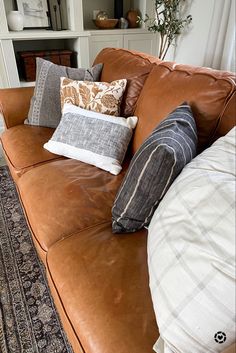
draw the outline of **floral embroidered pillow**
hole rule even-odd
[[[110,83],[104,82],[97,82],[81,81],[73,80],[63,77],[61,79],[61,105],[63,109],[64,103],[72,104],[84,109],[93,111],[109,115],[119,116],[120,112],[120,107],[123,95],[126,87],[127,81],[126,79],[122,79],[114,81]]]

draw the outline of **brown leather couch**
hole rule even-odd
[[[135,114],[139,119],[131,145],[123,170],[120,175],[114,176],[93,166],[74,160],[51,154],[42,147],[49,139],[53,132],[51,128],[35,127],[23,124],[28,112],[31,97],[33,93],[33,88],[0,89],[1,111],[5,119],[6,130],[1,137],[2,144],[9,167],[16,184],[36,248],[45,265],[52,294],[68,337],[76,353],[149,353],[153,352],[152,347],[158,336],[158,330],[154,314],[149,290],[146,248],[147,230],[142,230],[134,234],[114,235],[111,231],[111,208],[118,188],[124,175],[132,155],[156,125],[180,103],[187,100],[191,105],[197,124],[199,140],[199,152],[220,136],[226,134],[235,124],[236,111],[235,96],[235,78],[232,73],[160,61],[156,58],[141,53],[109,48],[101,51],[95,61],[104,63],[101,80],[106,81],[122,78],[128,78],[133,91],[133,97],[137,96],[140,87],[144,84],[135,109]]]

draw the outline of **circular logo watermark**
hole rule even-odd
[[[215,341],[220,344],[224,343],[226,340],[226,334],[224,332],[220,331],[218,331],[214,336]]]

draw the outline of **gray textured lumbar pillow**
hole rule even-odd
[[[196,155],[197,137],[197,131],[195,121],[190,107],[185,103],[181,105],[156,127],[149,137],[144,142],[131,161],[129,168],[116,197],[112,211],[112,229],[114,233],[133,232],[149,224],[152,216],[160,201],[174,180],[188,162]]]
[[[137,117],[130,117],[126,119],[121,117],[116,117],[91,111],[66,103],[63,109],[63,114],[60,122],[52,137],[43,147],[53,153],[85,162],[93,165],[110,172],[112,174],[117,175],[122,169],[121,165],[125,156],[126,151],[131,138],[132,134],[137,122]]]
[[[67,77],[75,80],[98,81],[103,65],[99,64],[89,69],[79,68],[71,68],[54,64],[41,58],[37,58],[36,65],[37,65],[36,80],[34,95],[31,100],[30,108],[27,119],[25,121],[26,124],[55,128],[59,124],[61,117],[60,90],[60,77]]]

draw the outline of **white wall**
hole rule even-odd
[[[231,71],[236,71],[235,53],[236,39],[236,7],[235,0],[226,0],[222,1],[215,1],[215,5],[214,10],[208,41],[205,60],[205,65],[213,68]]]
[[[235,0],[187,0],[190,7],[187,12],[187,14],[192,14],[193,20],[187,31],[178,37],[177,42],[177,46],[171,48],[166,56],[165,60],[174,61],[180,63],[201,66],[205,66],[217,69],[232,71],[236,70],[235,56],[236,20]]]
[[[169,51],[165,59],[166,60],[175,61],[179,63],[201,66],[204,66],[206,53],[208,49],[208,41],[214,9],[214,2],[220,0],[193,0],[190,9],[188,10],[188,14],[192,14],[193,20],[189,27],[187,32],[180,36],[177,42],[177,48],[172,47]]]

